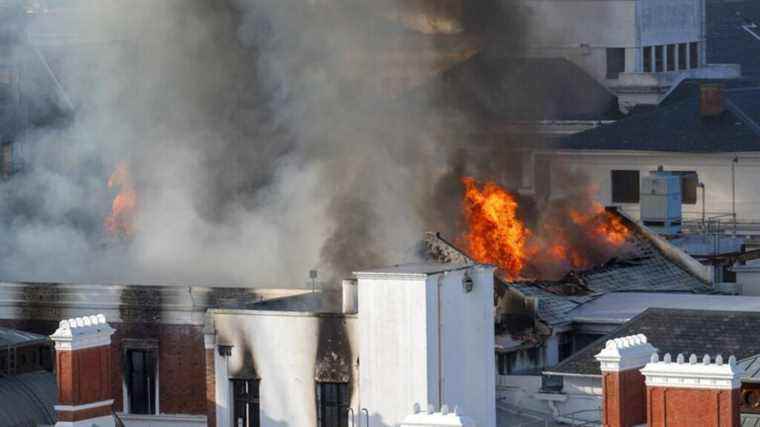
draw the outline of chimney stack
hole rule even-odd
[[[733,355],[725,362],[720,354],[713,359],[708,354],[700,358],[693,354],[687,358],[681,353],[673,361],[670,354],[666,354],[661,362],[657,354],[653,354],[650,361],[642,371],[646,378],[648,409],[648,426],[659,427],[678,425],[712,427],[738,427],[740,423],[740,392],[743,370],[736,365],[736,360]]]
[[[647,342],[647,338],[640,334],[607,341],[605,346],[601,352],[594,357],[601,363],[603,394],[602,423],[603,427],[630,427],[644,424],[647,419],[647,403],[645,389],[645,380],[639,369],[647,364],[652,354],[658,350]]]
[[[715,117],[721,115],[724,110],[723,89],[723,84],[713,83],[705,83],[700,86],[700,113],[703,118],[708,117]]]
[[[59,328],[50,337],[55,343],[58,396],[55,408],[57,420],[56,427],[76,427],[83,426],[113,427],[115,424],[112,412],[113,399],[111,381],[111,335],[115,332],[108,324],[103,314],[60,321]]]

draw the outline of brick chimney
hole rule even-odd
[[[652,427],[672,426],[733,427],[740,425],[740,389],[743,370],[736,365],[736,359],[732,355],[726,363],[719,354],[714,360],[707,354],[700,358],[693,354],[687,359],[680,353],[673,362],[670,354],[666,354],[661,362],[655,353],[642,372],[646,378],[648,407],[648,425]]]
[[[602,425],[606,427],[630,427],[644,424],[647,418],[645,384],[644,378],[639,369],[647,364],[652,354],[658,350],[647,342],[647,338],[641,334],[607,341],[605,346],[601,352],[595,356],[601,364],[603,392]]]
[[[111,335],[115,332],[108,324],[103,314],[61,321],[58,328],[50,338],[55,342],[56,358],[56,372],[58,391],[58,398],[55,407],[57,419],[56,427],[76,427],[83,426],[113,427],[115,424],[112,412],[113,399],[111,381]]]
[[[722,114],[724,110],[723,89],[723,85],[714,83],[707,83],[700,85],[700,115],[704,118],[718,116]]]

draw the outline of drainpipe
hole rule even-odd
[[[736,238],[737,232],[737,226],[736,203],[736,184],[735,171],[735,167],[738,162],[738,157],[734,157],[731,164],[732,184],[732,207],[733,229],[733,237]]]
[[[441,290],[443,279],[448,272],[445,272],[438,276],[437,287],[437,359],[438,381],[438,394],[437,398],[438,404],[438,410],[440,410],[443,404],[443,380],[442,357],[442,327]]]

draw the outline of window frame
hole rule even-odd
[[[317,427],[349,427],[348,409],[350,405],[349,384],[342,382],[325,382],[315,381],[315,395],[317,414]],[[325,413],[328,408],[337,408],[338,412],[338,416],[337,425],[328,424],[330,421]],[[328,395],[327,389],[332,386],[336,387],[336,399],[332,402],[325,402],[324,396]],[[331,406],[329,403],[333,403]]]
[[[237,417],[238,402],[243,402],[244,406],[253,405],[255,415],[251,416],[249,412],[246,416],[248,422],[243,427],[261,427],[261,399],[260,380],[257,378],[230,378],[231,395],[232,405],[232,415],[231,419],[233,427],[237,427],[238,418]],[[236,385],[245,384],[249,385],[249,397],[250,395],[250,386],[253,384],[255,388],[255,396],[244,399],[239,398]]]
[[[123,398],[123,414],[153,415],[161,414],[159,406],[160,400],[159,388],[160,382],[159,374],[160,370],[159,352],[158,341],[153,339],[124,339],[122,342],[122,376]],[[129,357],[131,352],[140,352],[152,354],[153,360],[153,386],[151,387],[152,397],[149,401],[149,413],[140,413],[134,412],[132,405],[132,393],[130,381],[130,361]]]
[[[620,74],[625,72],[626,64],[626,48],[606,48],[606,79],[618,79]]]
[[[610,192],[611,202],[614,204],[635,204],[640,202],[640,182],[641,178],[639,169],[612,169],[610,172]],[[634,189],[630,190],[624,190],[618,189],[616,192],[616,182],[620,182],[621,176],[627,174],[632,176],[627,177],[628,184],[634,183],[633,176],[635,173],[635,180]],[[633,191],[629,194],[624,194],[628,191]],[[616,175],[619,177],[616,181]]]
[[[653,70],[652,54],[653,46],[645,46],[642,50],[642,66],[643,72],[652,72]]]

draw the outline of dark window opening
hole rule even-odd
[[[156,386],[156,361],[155,352],[150,350],[127,350],[126,355],[126,378],[127,392],[129,404],[129,413],[138,414],[156,414],[155,407],[156,398],[155,394]]]
[[[573,354],[574,349],[573,344],[573,332],[567,332],[559,335],[558,339],[559,339],[558,349],[559,357],[559,362],[569,357]]]
[[[12,174],[13,170],[13,148],[11,143],[6,143],[2,145],[2,177],[8,177]]]
[[[541,380],[541,392],[546,393],[561,393],[563,388],[563,377],[555,375],[542,375]]]
[[[316,391],[318,427],[348,427],[348,410],[349,406],[348,383],[317,383]]]
[[[638,203],[639,201],[640,192],[639,171],[637,170],[611,170],[612,192],[612,203]]]
[[[699,66],[699,58],[698,43],[696,42],[691,42],[693,43],[689,43],[689,67],[692,68],[698,68]]]
[[[516,355],[513,351],[512,353],[499,353],[497,360],[498,367],[497,365],[499,375],[510,375],[512,372],[512,367],[514,363]]]
[[[678,68],[679,70],[683,70],[687,69],[687,44],[685,43],[682,43],[678,44]]]
[[[655,71],[658,72],[663,72],[664,70],[664,46],[660,45],[661,46],[655,46]]]
[[[667,67],[667,71],[673,71],[676,69],[675,56],[675,49],[676,45],[670,44],[672,45],[667,45],[666,54],[667,52],[667,61],[666,59]]]
[[[236,379],[231,381],[233,388],[233,397],[234,401],[233,406],[234,418],[232,427],[260,427],[260,406],[259,381],[255,379]]]
[[[648,46],[643,48],[643,71],[646,72],[651,72],[653,71],[652,66],[652,46]]]
[[[674,173],[680,175],[681,183],[682,203],[685,204],[693,205],[697,203],[698,176],[695,171],[674,171]]]
[[[625,48],[607,48],[607,79],[617,79],[619,76],[619,74],[625,72]]]

